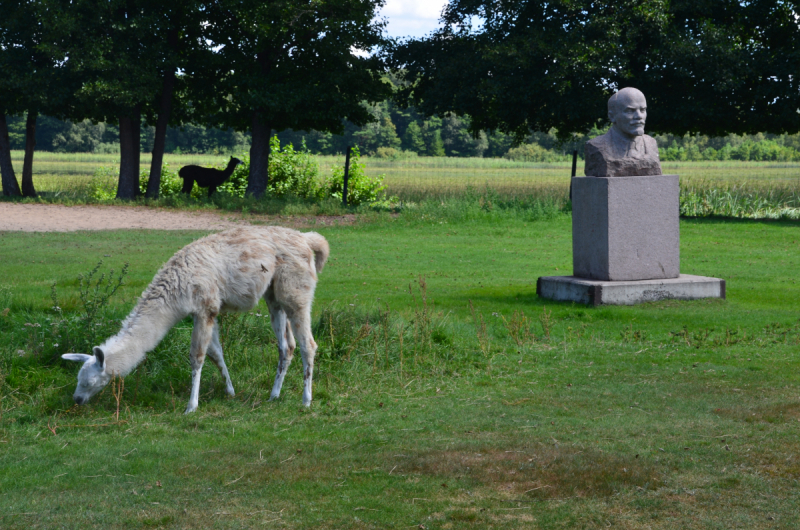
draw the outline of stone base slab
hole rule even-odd
[[[539,277],[537,281],[537,294],[541,297],[558,301],[570,301],[592,305],[630,305],[667,299],[690,300],[706,298],[726,298],[726,284],[724,279],[682,274],[678,278],[649,280],[625,281],[605,281],[566,276]]]

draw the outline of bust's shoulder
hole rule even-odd
[[[604,134],[591,139],[587,142],[587,146],[599,147],[610,144],[612,140],[611,136],[611,132],[609,128],[609,131]]]
[[[658,148],[657,147],[657,141],[652,137],[644,133],[643,138],[643,139],[647,148],[654,147]]]

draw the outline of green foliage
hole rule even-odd
[[[565,161],[567,157],[546,149],[537,144],[525,144],[520,146],[512,148],[504,155],[504,158],[512,160],[530,162],[548,162]]]
[[[728,142],[718,149],[711,147],[706,147],[702,149],[697,145],[681,146],[671,146],[660,150],[660,156],[663,161],[722,161],[729,160],[752,161],[795,161],[800,160],[800,152],[793,147],[784,145],[773,139],[761,139],[757,141],[748,138],[735,146]]]
[[[715,216],[754,219],[777,219],[796,220],[800,219],[800,202],[796,196],[783,193],[778,189],[750,189],[734,186],[725,189],[690,186],[682,186],[680,197],[680,214],[687,217],[702,217]]]
[[[364,164],[360,162],[360,153],[358,147],[353,147],[351,153],[348,177],[348,205],[356,206],[384,200],[386,186],[384,185],[382,176],[368,177],[364,171]],[[341,200],[343,195],[344,175],[344,166],[334,166],[324,185],[327,196]]]
[[[159,197],[166,198],[178,195],[181,191],[183,184],[183,179],[180,178],[177,171],[171,169],[168,163],[163,163],[159,191]],[[139,189],[141,195],[144,195],[147,189],[147,185],[149,178],[149,170],[144,170],[140,172]],[[199,198],[206,194],[204,190],[195,185],[190,195],[195,198]]]
[[[104,262],[100,261],[92,270],[78,275],[79,295],[82,311],[77,314],[65,314],[61,306],[55,281],[51,286],[52,310],[58,317],[50,323],[50,333],[54,343],[60,342],[63,348],[71,351],[88,353],[98,343],[98,339],[111,333],[116,323],[105,315],[112,298],[123,285],[129,266],[126,262],[116,277],[114,269],[98,274]]]
[[[89,198],[98,201],[107,201],[112,200],[116,197],[116,193],[118,182],[119,169],[114,167],[102,166],[96,169],[92,178],[89,182],[87,188]]]
[[[319,167],[316,161],[305,148],[296,151],[291,143],[281,146],[278,136],[273,136],[270,140],[269,180],[267,188],[267,193],[270,197],[277,198],[292,196],[310,200],[323,198],[322,190],[319,185]],[[243,163],[237,166],[231,178],[222,185],[218,187],[218,191],[225,192],[240,198],[244,197],[247,187],[250,170],[250,157],[245,155],[240,157]]]
[[[119,172],[118,167],[110,167],[104,166],[96,169],[94,175],[89,184],[89,198],[98,201],[109,201],[115,199],[118,182]],[[169,163],[164,163],[161,176],[159,196],[164,199],[178,196],[181,192],[183,181],[179,176],[177,171],[171,169]],[[149,170],[141,170],[139,177],[139,191],[142,196],[146,191],[149,178]],[[192,198],[199,199],[206,196],[206,191],[195,185],[191,193]]]
[[[522,140],[532,131],[558,130],[561,140],[568,140],[573,132],[583,132],[604,120],[607,99],[615,89],[634,85],[659,106],[648,118],[649,130],[682,134],[689,130],[716,136],[737,133],[797,131],[800,127],[800,95],[792,83],[800,58],[794,53],[800,41],[800,32],[793,7],[778,0],[754,2],[715,2],[712,10],[704,2],[664,2],[570,1],[542,2],[511,0],[498,7],[495,1],[452,0],[444,12],[440,28],[423,38],[404,41],[391,50],[392,61],[403,82],[396,98],[401,105],[415,104],[423,114],[443,116],[450,112],[471,118],[470,130],[477,135],[482,130],[500,130]]]

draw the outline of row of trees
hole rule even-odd
[[[372,119],[362,102],[381,102],[390,95],[390,88],[382,79],[383,65],[378,57],[356,54],[355,50],[368,50],[383,44],[383,23],[375,18],[382,0],[192,0],[174,3],[145,0],[0,0],[0,163],[4,194],[35,195],[31,175],[36,119],[40,113],[80,123],[84,120],[116,124],[119,130],[120,172],[117,198],[134,199],[138,189],[141,123],[154,125],[153,158],[146,195],[157,197],[168,124],[191,122],[251,132],[249,195],[262,196],[267,188],[270,130],[314,129],[341,133],[344,118],[359,126]],[[10,144],[6,115],[26,114],[26,152],[20,191],[10,161]]]
[[[440,29],[424,39],[389,42],[376,15],[384,0],[191,0],[177,4],[138,0],[0,0],[0,162],[4,193],[19,193],[10,160],[6,115],[26,115],[25,157],[21,192],[32,195],[31,165],[37,115],[44,114],[79,123],[86,119],[118,126],[121,164],[118,198],[135,196],[142,122],[153,126],[153,160],[147,194],[156,197],[168,126],[187,123],[251,133],[249,194],[259,197],[267,190],[269,138],[273,129],[300,138],[316,151],[342,151],[346,143],[360,144],[365,151],[402,148],[431,155],[495,154],[529,138],[533,131],[557,131],[559,141],[573,142],[603,124],[608,96],[620,87],[636,86],[646,94],[650,103],[649,132],[683,136],[686,132],[720,138],[727,134],[794,133],[800,130],[800,91],[796,75],[800,68],[800,31],[797,2],[781,0],[449,0]]]
[[[103,122],[93,123],[89,120],[73,122],[40,115],[36,122],[36,146],[39,151],[67,153],[118,153],[120,149],[119,142],[119,129],[117,125]],[[224,130],[193,123],[186,123],[179,126],[168,126],[165,136],[165,153],[207,153],[211,154],[241,152],[248,150],[250,146],[250,135],[229,129]],[[25,124],[26,120],[24,116],[8,116],[7,121],[11,150],[21,150],[25,148]],[[155,127],[143,123],[140,129],[140,149],[143,153],[152,151],[155,138]]]
[[[357,146],[366,154],[392,158],[426,156],[503,157],[519,161],[551,162],[569,160],[573,149],[577,149],[582,159],[584,141],[605,131],[595,128],[582,136],[575,135],[574,141],[561,142],[555,129],[545,133],[531,133],[520,146],[515,146],[513,137],[499,131],[483,132],[476,138],[469,133],[469,119],[454,116],[424,118],[415,113],[414,109],[401,109],[390,101],[371,107],[382,113],[376,121],[361,128],[345,122],[344,134],[315,131],[310,132],[287,130],[277,134],[282,145],[304,146],[313,154],[341,154],[348,145]],[[654,134],[664,161],[742,160],[747,161],[800,161],[800,133],[779,135],[758,133],[754,135],[728,135],[724,137],[711,137],[704,135],[688,135]],[[36,146],[45,151],[119,153],[119,128],[111,124],[85,122],[73,123],[39,115],[36,124]],[[250,148],[250,134],[187,123],[178,128],[167,127],[164,152],[177,153],[239,154]],[[25,117],[8,117],[10,145],[12,149],[25,149]],[[154,143],[155,127],[143,125],[140,134],[141,152],[151,151]]]

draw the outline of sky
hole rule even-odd
[[[387,30],[389,37],[421,37],[429,33],[438,27],[440,17],[443,7],[447,4],[447,0],[387,0],[386,4],[380,14],[388,20]]]

